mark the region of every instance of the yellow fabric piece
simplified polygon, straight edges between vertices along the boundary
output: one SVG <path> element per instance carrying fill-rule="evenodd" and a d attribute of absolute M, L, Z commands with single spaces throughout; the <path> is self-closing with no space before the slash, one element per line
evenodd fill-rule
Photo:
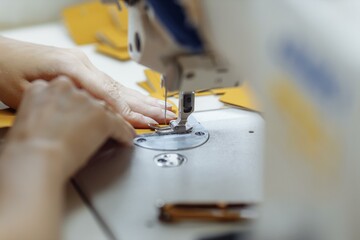
<path fill-rule="evenodd" d="M 123 1 L 119 1 L 119 2 L 121 6 L 121 10 L 119 10 L 117 6 L 113 5 L 108 6 L 108 12 L 112 20 L 113 25 L 119 30 L 125 32 L 129 31 L 128 30 L 128 11 L 126 6 L 124 2 Z"/>
<path fill-rule="evenodd" d="M 122 61 L 129 60 L 130 58 L 127 50 L 128 40 L 128 11 L 125 4 L 121 0 L 121 11 L 114 5 L 105 5 L 98 1 L 97 1 L 75 5 L 65 9 L 62 14 L 63 16 L 65 25 L 74 41 L 78 44 L 88 44 L 98 42 L 97 51 L 104 54 Z"/>
<path fill-rule="evenodd" d="M 125 61 L 130 59 L 130 56 L 127 50 L 128 49 L 120 49 L 112 48 L 111 46 L 104 44 L 98 43 L 100 44 L 97 44 L 96 50 L 99 52 L 107 55 L 122 61 Z"/>
<path fill-rule="evenodd" d="M 108 26 L 104 28 L 98 31 L 97 30 L 96 36 L 97 40 L 101 43 L 110 46 L 119 50 L 121 49 L 123 50 L 127 50 L 127 43 L 128 41 L 127 36 L 127 32 L 124 32 L 120 31 L 113 26 Z"/>
<path fill-rule="evenodd" d="M 224 103 L 233 105 L 255 111 L 261 111 L 261 107 L 260 106 L 255 98 L 255 97 L 251 90 L 247 84 L 243 84 L 242 86 L 233 88 L 228 88 L 223 96 L 221 96 L 219 100 Z"/>
<path fill-rule="evenodd" d="M 12 126 L 15 119 L 15 114 L 11 111 L 4 109 L 6 110 L 0 110 L 0 128 L 7 127 L 8 127 Z"/>
<path fill-rule="evenodd" d="M 149 93 L 149 94 L 154 93 L 154 90 L 152 89 L 151 88 L 147 82 L 145 81 L 141 82 L 137 82 L 137 86 L 138 85 Z"/>
<path fill-rule="evenodd" d="M 112 20 L 109 13 L 108 7 L 104 5 L 99 1 L 95 1 L 87 3 L 75 5 L 71 7 L 66 8 L 62 13 L 65 24 L 70 34 L 74 41 L 78 44 L 88 44 L 96 42 L 95 34 L 98 30 L 112 25 Z"/>
<path fill-rule="evenodd" d="M 153 89 L 153 92 L 163 95 L 164 93 L 162 88 L 161 87 L 161 74 L 157 72 L 150 69 L 146 69 L 144 72 L 147 79 L 147 81 L 146 81 L 150 88 Z"/>

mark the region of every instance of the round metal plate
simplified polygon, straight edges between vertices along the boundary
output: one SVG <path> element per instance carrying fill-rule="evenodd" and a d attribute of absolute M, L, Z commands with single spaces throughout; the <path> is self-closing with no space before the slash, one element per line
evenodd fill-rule
<path fill-rule="evenodd" d="M 140 135 L 134 139 L 134 144 L 141 147 L 154 150 L 160 150 L 164 151 L 171 150 L 181 150 L 194 148 L 202 145 L 208 141 L 209 137 L 209 133 L 201 124 L 196 121 L 194 117 L 190 116 L 188 122 L 194 127 L 190 133 L 182 134 L 177 134 L 161 135 L 156 133 L 150 134 L 146 134 Z"/>

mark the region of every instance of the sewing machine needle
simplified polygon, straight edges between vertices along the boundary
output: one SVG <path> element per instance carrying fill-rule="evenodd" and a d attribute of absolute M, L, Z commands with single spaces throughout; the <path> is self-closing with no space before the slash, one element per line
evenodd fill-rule
<path fill-rule="evenodd" d="M 167 108 L 167 91 L 166 84 L 165 80 L 166 82 L 166 78 L 163 74 L 162 76 L 161 81 L 161 88 L 164 88 L 164 96 L 165 102 L 164 117 L 164 124 L 166 125 Z"/>
<path fill-rule="evenodd" d="M 166 84 L 164 84 L 165 92 L 165 105 L 164 118 L 164 122 L 166 126 L 166 120 L 167 114 L 166 116 L 167 110 L 167 91 Z"/>

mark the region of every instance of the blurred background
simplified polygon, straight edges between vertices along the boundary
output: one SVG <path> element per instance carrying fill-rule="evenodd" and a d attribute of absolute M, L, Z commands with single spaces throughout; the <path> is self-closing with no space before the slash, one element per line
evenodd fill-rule
<path fill-rule="evenodd" d="M 46 22 L 59 20 L 61 17 L 60 13 L 62 9 L 72 4 L 84 2 L 88 2 L 90 0 L 0 0 L 0 30 L 17 27 L 27 26 Z"/>

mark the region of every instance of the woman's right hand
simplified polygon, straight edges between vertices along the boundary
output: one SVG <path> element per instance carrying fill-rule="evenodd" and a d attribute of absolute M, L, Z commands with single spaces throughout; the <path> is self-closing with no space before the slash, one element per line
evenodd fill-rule
<path fill-rule="evenodd" d="M 66 77 L 61 76 L 49 82 L 38 80 L 33 83 L 26 92 L 19 108 L 15 123 L 9 133 L 6 146 L 10 148 L 14 147 L 20 151 L 40 151 L 50 152 L 55 159 L 62 159 L 59 162 L 64 180 L 70 177 L 86 163 L 86 162 L 107 139 L 111 137 L 120 143 L 127 145 L 132 145 L 132 140 L 135 135 L 134 129 L 123 117 L 115 113 L 102 102 L 94 98 L 84 90 L 76 88 L 72 81 Z"/>

